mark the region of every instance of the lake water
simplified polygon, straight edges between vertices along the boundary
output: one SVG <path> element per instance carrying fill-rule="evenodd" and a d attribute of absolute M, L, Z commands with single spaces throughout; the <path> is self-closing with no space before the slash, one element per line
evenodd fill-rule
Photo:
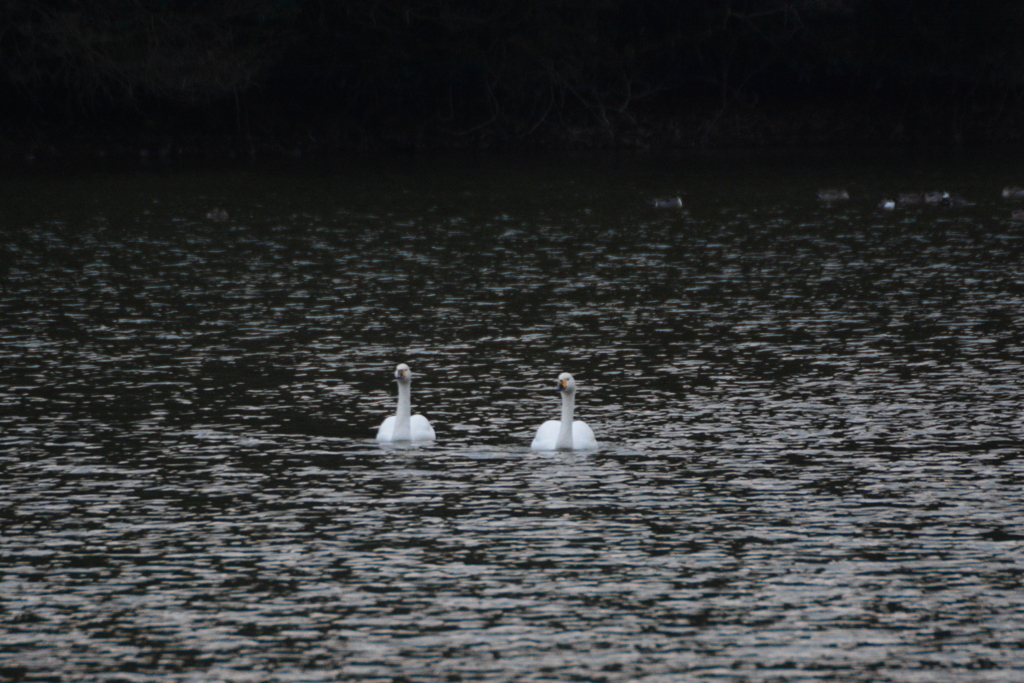
<path fill-rule="evenodd" d="M 1001 199 L 1003 185 L 1024 183 L 1024 161 L 975 153 L 928 159 L 895 155 L 726 152 L 672 156 L 604 154 L 409 158 L 225 169 L 166 167 L 9 170 L 0 191 L 0 681 L 928 681 L 1024 681 L 1024 348 L 1024 226 L 1009 219 L 1024 203 Z M 528 449 L 535 427 L 559 414 L 555 378 L 564 370 L 577 377 L 577 416 L 592 426 L 602 447 L 595 452 L 537 453 Z M 430 417 L 439 439 L 427 445 L 380 446 L 371 437 L 395 405 L 394 365 L 413 367 L 413 409 Z M 875 208 L 883 195 L 931 189 L 959 193 L 970 206 Z M 684 210 L 656 210 L 643 202 L 649 195 L 683 196 Z M 823 205 L 815 192 L 830 185 L 849 188 L 850 201 Z M 216 207 L 228 211 L 225 222 L 205 218 Z"/>

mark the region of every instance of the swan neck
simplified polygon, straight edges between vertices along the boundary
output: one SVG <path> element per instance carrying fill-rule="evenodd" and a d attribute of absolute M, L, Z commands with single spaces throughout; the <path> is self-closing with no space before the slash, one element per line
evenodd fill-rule
<path fill-rule="evenodd" d="M 560 430 L 556 445 L 556 450 L 573 450 L 573 445 L 572 431 L 574 408 L 574 393 L 567 391 L 563 391 L 562 396 L 562 408 Z"/>
<path fill-rule="evenodd" d="M 397 405 L 394 440 L 411 440 L 411 385 L 407 382 L 398 382 L 398 405 Z"/>

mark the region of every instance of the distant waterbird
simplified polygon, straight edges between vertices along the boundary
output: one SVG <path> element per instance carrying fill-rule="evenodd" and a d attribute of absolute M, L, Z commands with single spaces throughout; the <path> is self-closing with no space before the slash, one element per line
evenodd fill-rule
<path fill-rule="evenodd" d="M 665 209 L 680 209 L 684 206 L 681 197 L 677 196 L 676 197 L 658 198 L 649 199 L 648 204 L 656 208 Z"/>
<path fill-rule="evenodd" d="M 1024 199 L 1024 187 L 1014 186 L 1007 186 L 1002 189 L 1002 197 L 1005 199 Z"/>
<path fill-rule="evenodd" d="M 845 188 L 825 188 L 818 191 L 817 195 L 820 200 L 825 202 L 829 202 L 849 200 L 850 196 L 848 192 Z"/>
<path fill-rule="evenodd" d="M 889 198 L 883 198 L 878 205 L 878 208 L 888 211 L 894 210 L 896 207 L 896 200 Z"/>
<path fill-rule="evenodd" d="M 973 204 L 960 195 L 952 194 L 947 191 L 936 191 L 938 190 L 921 193 L 902 193 L 897 196 L 897 201 L 898 205 L 913 205 L 922 203 L 933 206 L 946 207 L 961 207 Z"/>
<path fill-rule="evenodd" d="M 205 215 L 206 219 L 216 222 L 223 222 L 229 220 L 229 213 L 224 209 L 219 207 L 210 210 Z"/>
<path fill-rule="evenodd" d="M 973 204 L 961 196 L 954 194 L 945 193 L 945 195 L 940 202 L 940 206 L 947 207 L 952 207 L 954 208 L 967 206 Z"/>

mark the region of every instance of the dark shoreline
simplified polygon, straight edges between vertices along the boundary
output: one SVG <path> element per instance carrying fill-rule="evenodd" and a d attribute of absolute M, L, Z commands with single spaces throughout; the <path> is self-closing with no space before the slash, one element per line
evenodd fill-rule
<path fill-rule="evenodd" d="M 251 120 L 244 126 L 229 126 L 222 111 L 203 121 L 181 124 L 168 118 L 132 117 L 125 121 L 85 119 L 55 123 L 19 117 L 0 123 L 0 165 L 9 167 L 37 163 L 107 160 L 148 162 L 331 158 L 345 154 L 442 151 L 547 151 L 602 150 L 663 151 L 704 149 L 811 148 L 899 148 L 932 150 L 995 145 L 1024 150 L 1024 124 L 972 122 L 953 132 L 945 125 L 909 128 L 893 117 L 807 108 L 799 110 L 702 111 L 670 116 L 630 117 L 606 126 L 584 121 L 574 125 L 552 126 L 518 139 L 497 129 L 480 129 L 468 134 L 446 128 L 405 125 L 367 127 L 341 121 Z"/>
<path fill-rule="evenodd" d="M 1024 144 L 1024 9 L 1015 1 L 911 0 L 902 4 L 845 0 L 707 0 L 685 3 L 655 1 L 473 3 L 430 0 L 373 0 L 339 3 L 316 0 L 187 3 L 98 1 L 89 3 L 11 2 L 0 6 L 0 163 L 108 158 L 123 160 L 317 158 L 358 151 L 649 149 L 894 146 L 932 148 Z"/>

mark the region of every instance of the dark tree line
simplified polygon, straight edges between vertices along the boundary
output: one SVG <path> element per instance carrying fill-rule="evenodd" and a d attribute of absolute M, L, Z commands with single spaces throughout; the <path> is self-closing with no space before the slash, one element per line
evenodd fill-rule
<path fill-rule="evenodd" d="M 76 124 L 158 118 L 164 127 L 275 136 L 302 135 L 336 144 L 684 144 L 770 140 L 781 127 L 797 140 L 825 136 L 845 126 L 852 140 L 1018 140 L 1024 113 L 1024 2 L 1009 0 L 469 0 L 0 0 L 0 110 L 8 121 L 44 119 Z"/>

